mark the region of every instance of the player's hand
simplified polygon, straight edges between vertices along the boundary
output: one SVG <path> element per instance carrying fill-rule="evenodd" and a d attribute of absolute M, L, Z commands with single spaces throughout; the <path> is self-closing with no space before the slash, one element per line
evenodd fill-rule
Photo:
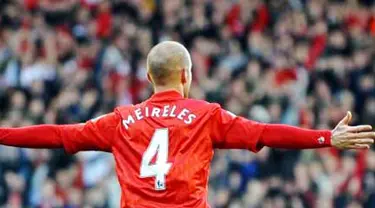
<path fill-rule="evenodd" d="M 366 149 L 370 148 L 370 145 L 374 143 L 375 136 L 375 132 L 372 132 L 372 126 L 368 125 L 349 126 L 352 116 L 351 112 L 348 112 L 346 116 L 340 121 L 336 127 L 332 130 L 331 143 L 332 146 L 341 149 Z"/>

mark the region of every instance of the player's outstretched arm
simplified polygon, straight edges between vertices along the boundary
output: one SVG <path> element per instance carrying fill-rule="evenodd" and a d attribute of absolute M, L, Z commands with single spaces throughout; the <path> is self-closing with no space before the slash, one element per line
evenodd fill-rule
<path fill-rule="evenodd" d="M 61 125 L 40 125 L 17 128 L 0 128 L 0 144 L 3 145 L 27 148 L 64 148 L 67 152 L 72 153 L 83 150 L 95 150 L 110 151 L 111 147 L 111 139 L 119 119 L 113 112 L 97 119 L 91 120 L 83 124 Z"/>
<path fill-rule="evenodd" d="M 342 149 L 357 149 L 368 148 L 374 142 L 375 136 L 375 132 L 371 132 L 372 128 L 370 125 L 349 126 L 352 116 L 350 112 L 345 116 L 333 130 L 317 130 L 305 129 L 282 124 L 266 124 L 253 121 L 240 117 L 232 115 L 224 110 L 220 109 L 213 113 L 215 117 L 213 131 L 213 142 L 215 147 L 220 148 L 249 149 L 256 152 L 264 146 L 275 148 L 290 149 L 306 149 L 328 147 L 334 147 Z"/>
<path fill-rule="evenodd" d="M 326 130 L 321 131 L 319 130 L 309 130 L 285 125 L 271 124 L 265 124 L 265 128 L 259 139 L 259 144 L 263 146 L 291 149 L 302 149 L 326 147 L 330 147 L 330 146 L 342 149 L 359 149 L 368 148 L 374 142 L 375 132 L 369 132 L 373 129 L 370 125 L 348 126 L 352 117 L 350 111 L 347 114 L 332 131 Z"/>

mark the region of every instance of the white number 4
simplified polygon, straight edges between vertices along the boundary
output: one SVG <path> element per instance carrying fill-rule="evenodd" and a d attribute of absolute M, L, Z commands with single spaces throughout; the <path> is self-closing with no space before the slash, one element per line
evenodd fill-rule
<path fill-rule="evenodd" d="M 140 169 L 140 177 L 143 178 L 152 177 L 156 177 L 155 184 L 155 190 L 165 190 L 166 188 L 165 182 L 165 178 L 171 167 L 172 163 L 167 163 L 168 155 L 168 129 L 164 128 L 162 129 L 156 129 L 153 135 L 150 143 L 146 151 L 144 152 Z M 157 153 L 156 164 L 151 164 L 152 160 Z"/>

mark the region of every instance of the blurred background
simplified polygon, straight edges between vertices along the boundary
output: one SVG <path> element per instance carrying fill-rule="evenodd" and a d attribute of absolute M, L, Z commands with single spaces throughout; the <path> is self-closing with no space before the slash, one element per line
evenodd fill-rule
<path fill-rule="evenodd" d="M 228 110 L 254 120 L 271 123 L 282 123 L 311 128 L 331 128 L 350 110 L 354 113 L 354 124 L 365 123 L 375 126 L 375 5 L 373 0 L 137 0 L 0 0 L 0 126 L 16 127 L 38 124 L 61 124 L 82 122 L 111 111 L 115 106 L 136 103 L 144 100 L 153 92 L 146 80 L 145 63 L 147 53 L 154 44 L 164 40 L 174 40 L 185 44 L 192 54 L 194 81 L 191 97 L 219 103 Z M 375 207 L 375 150 L 342 152 L 331 149 L 300 151 L 285 151 L 265 148 L 256 155 L 247 151 L 217 151 L 212 166 L 209 190 L 209 200 L 213 208 L 286 208 Z M 74 156 L 67 155 L 61 150 L 36 150 L 12 148 L 0 146 L 0 206 L 5 207 L 65 207 L 69 208 L 82 207 L 102 208 L 107 207 L 119 207 L 120 190 L 113 166 L 114 162 L 110 154 L 95 152 L 80 153 Z"/>

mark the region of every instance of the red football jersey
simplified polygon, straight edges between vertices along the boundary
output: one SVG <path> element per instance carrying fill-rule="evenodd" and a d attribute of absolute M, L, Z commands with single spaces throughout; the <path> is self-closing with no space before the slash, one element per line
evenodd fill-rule
<path fill-rule="evenodd" d="M 210 163 L 213 157 L 214 148 L 223 148 L 246 149 L 253 151 L 259 151 L 258 140 L 265 125 L 236 116 L 224 110 L 218 105 L 199 100 L 185 99 L 176 91 L 165 91 L 154 95 L 149 99 L 137 105 L 121 107 L 117 108 L 114 112 L 89 121 L 83 125 L 78 137 L 66 136 L 64 142 L 65 149 L 71 153 L 83 150 L 99 150 L 112 152 L 116 162 L 116 169 L 122 192 L 121 207 L 168 208 L 184 207 L 203 208 L 209 207 L 207 200 L 207 191 Z"/>

